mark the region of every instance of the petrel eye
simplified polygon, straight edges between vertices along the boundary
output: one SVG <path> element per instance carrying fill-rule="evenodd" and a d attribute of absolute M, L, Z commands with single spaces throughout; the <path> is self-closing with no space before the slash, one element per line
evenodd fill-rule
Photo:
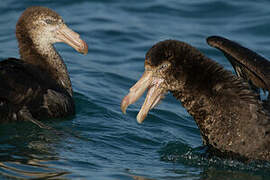
<path fill-rule="evenodd" d="M 160 69 L 164 69 L 168 67 L 168 64 L 165 64 L 161 65 Z"/>
<path fill-rule="evenodd" d="M 53 24 L 53 20 L 49 19 L 45 19 L 45 22 L 48 24 Z"/>

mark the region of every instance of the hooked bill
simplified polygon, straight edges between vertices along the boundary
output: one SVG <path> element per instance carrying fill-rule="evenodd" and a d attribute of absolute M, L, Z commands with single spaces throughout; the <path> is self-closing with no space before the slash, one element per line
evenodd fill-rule
<path fill-rule="evenodd" d="M 146 117 L 150 109 L 154 108 L 164 96 L 165 92 L 167 91 L 162 88 L 162 83 L 164 83 L 164 80 L 160 78 L 154 77 L 153 76 L 153 72 L 151 71 L 145 71 L 143 75 L 139 80 L 130 90 L 129 94 L 124 97 L 121 104 L 121 109 L 124 114 L 126 113 L 126 110 L 129 105 L 134 103 L 135 102 L 141 97 L 146 90 L 147 89 L 149 89 L 147 95 L 143 104 L 137 116 L 137 122 L 141 124 Z"/>
<path fill-rule="evenodd" d="M 64 42 L 71 46 L 72 47 L 77 51 L 81 53 L 86 54 L 88 53 L 88 46 L 86 42 L 81 39 L 79 34 L 73 31 L 65 25 L 64 25 L 57 30 L 57 35 L 59 42 Z"/>

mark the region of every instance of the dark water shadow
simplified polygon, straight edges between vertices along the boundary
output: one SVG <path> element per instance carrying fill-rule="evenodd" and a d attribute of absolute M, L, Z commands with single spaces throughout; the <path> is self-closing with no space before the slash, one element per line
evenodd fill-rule
<path fill-rule="evenodd" d="M 56 168 L 51 164 L 59 159 L 58 155 L 55 151 L 55 147 L 60 146 L 61 138 L 64 137 L 59 135 L 50 130 L 42 129 L 33 124 L 29 123 L 20 123 L 14 124 L 8 123 L 10 124 L 0 124 L 0 179 L 51 179 L 49 178 L 65 179 L 63 176 L 70 173 Z"/>

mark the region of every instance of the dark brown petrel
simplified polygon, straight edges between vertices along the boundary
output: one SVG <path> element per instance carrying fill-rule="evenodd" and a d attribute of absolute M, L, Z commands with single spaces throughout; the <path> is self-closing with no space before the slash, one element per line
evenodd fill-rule
<path fill-rule="evenodd" d="M 270 63 L 262 57 L 248 49 L 234 42 L 218 36 L 208 37 L 207 41 L 210 45 L 222 50 L 233 66 L 236 70 L 238 76 L 227 70 L 217 63 L 205 56 L 199 51 L 186 43 L 174 40 L 168 40 L 160 42 L 153 46 L 147 53 L 145 59 L 145 72 L 141 78 L 130 90 L 129 94 L 122 100 L 121 109 L 125 113 L 128 106 L 140 98 L 144 91 L 148 90 L 146 98 L 137 117 L 137 122 L 142 123 L 151 109 L 161 100 L 165 93 L 171 92 L 175 98 L 179 100 L 182 104 L 193 117 L 200 130 L 204 144 L 208 146 L 209 152 L 215 155 L 227 158 L 236 158 L 244 161 L 249 160 L 263 160 L 270 161 L 270 118 L 268 101 L 262 101 L 253 87 L 269 90 L 270 74 Z"/>
<path fill-rule="evenodd" d="M 45 7 L 30 7 L 23 12 L 17 23 L 16 30 L 16 34 L 18 42 L 21 59 L 10 58 L 0 62 L 0 122 L 13 121 L 31 121 L 39 124 L 38 120 L 42 119 L 66 117 L 75 113 L 75 109 L 74 102 L 72 98 L 73 94 L 72 87 L 68 72 L 63 60 L 52 44 L 59 42 L 64 42 L 71 46 L 80 53 L 87 54 L 88 50 L 87 44 L 80 37 L 77 33 L 68 28 L 61 17 L 57 13 L 50 9 Z"/>

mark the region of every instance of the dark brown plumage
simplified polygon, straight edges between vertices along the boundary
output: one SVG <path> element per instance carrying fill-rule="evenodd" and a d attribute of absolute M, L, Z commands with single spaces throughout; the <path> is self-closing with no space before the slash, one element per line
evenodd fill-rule
<path fill-rule="evenodd" d="M 270 160 L 270 116 L 269 112 L 257 96 L 250 88 L 244 77 L 237 77 L 212 60 L 205 56 L 195 48 L 183 42 L 172 40 L 166 40 L 156 44 L 147 52 L 145 62 L 145 72 L 141 79 L 130 89 L 130 93 L 123 99 L 121 106 L 123 112 L 125 112 L 126 108 L 137 100 L 147 88 L 149 90 L 146 99 L 137 117 L 138 122 L 142 122 L 150 109 L 154 107 L 164 94 L 169 91 L 176 97 L 193 117 L 200 130 L 204 144 L 208 146 L 211 153 L 222 157 L 237 158 L 243 160 Z M 258 55 L 247 49 L 242 47 L 236 43 L 220 37 L 207 39 L 226 52 L 228 56 L 235 57 L 230 59 L 232 64 L 242 69 L 242 73 L 251 81 L 268 82 L 267 78 L 269 73 L 265 71 L 265 65 L 269 65 L 268 61 L 261 60 Z M 257 57 L 255 61 L 251 63 L 253 57 Z M 262 84 L 253 82 L 253 85 Z M 266 86 L 260 87 L 261 88 L 266 88 Z M 238 60 L 241 56 L 242 60 Z M 252 70 L 252 78 L 250 75 Z"/>
<path fill-rule="evenodd" d="M 48 8 L 42 7 L 30 7 L 24 11 L 17 23 L 16 30 L 16 34 L 18 42 L 21 59 L 10 58 L 0 62 L 0 122 L 10 121 L 29 120 L 38 123 L 37 119 L 58 118 L 68 116 L 75 113 L 75 109 L 74 102 L 72 98 L 73 95 L 71 83 L 66 66 L 61 57 L 54 48 L 53 44 L 57 42 L 65 42 L 80 52 L 86 54 L 88 50 L 87 44 L 79 38 L 78 34 L 74 32 L 65 25 L 61 17 L 55 12 Z"/>

